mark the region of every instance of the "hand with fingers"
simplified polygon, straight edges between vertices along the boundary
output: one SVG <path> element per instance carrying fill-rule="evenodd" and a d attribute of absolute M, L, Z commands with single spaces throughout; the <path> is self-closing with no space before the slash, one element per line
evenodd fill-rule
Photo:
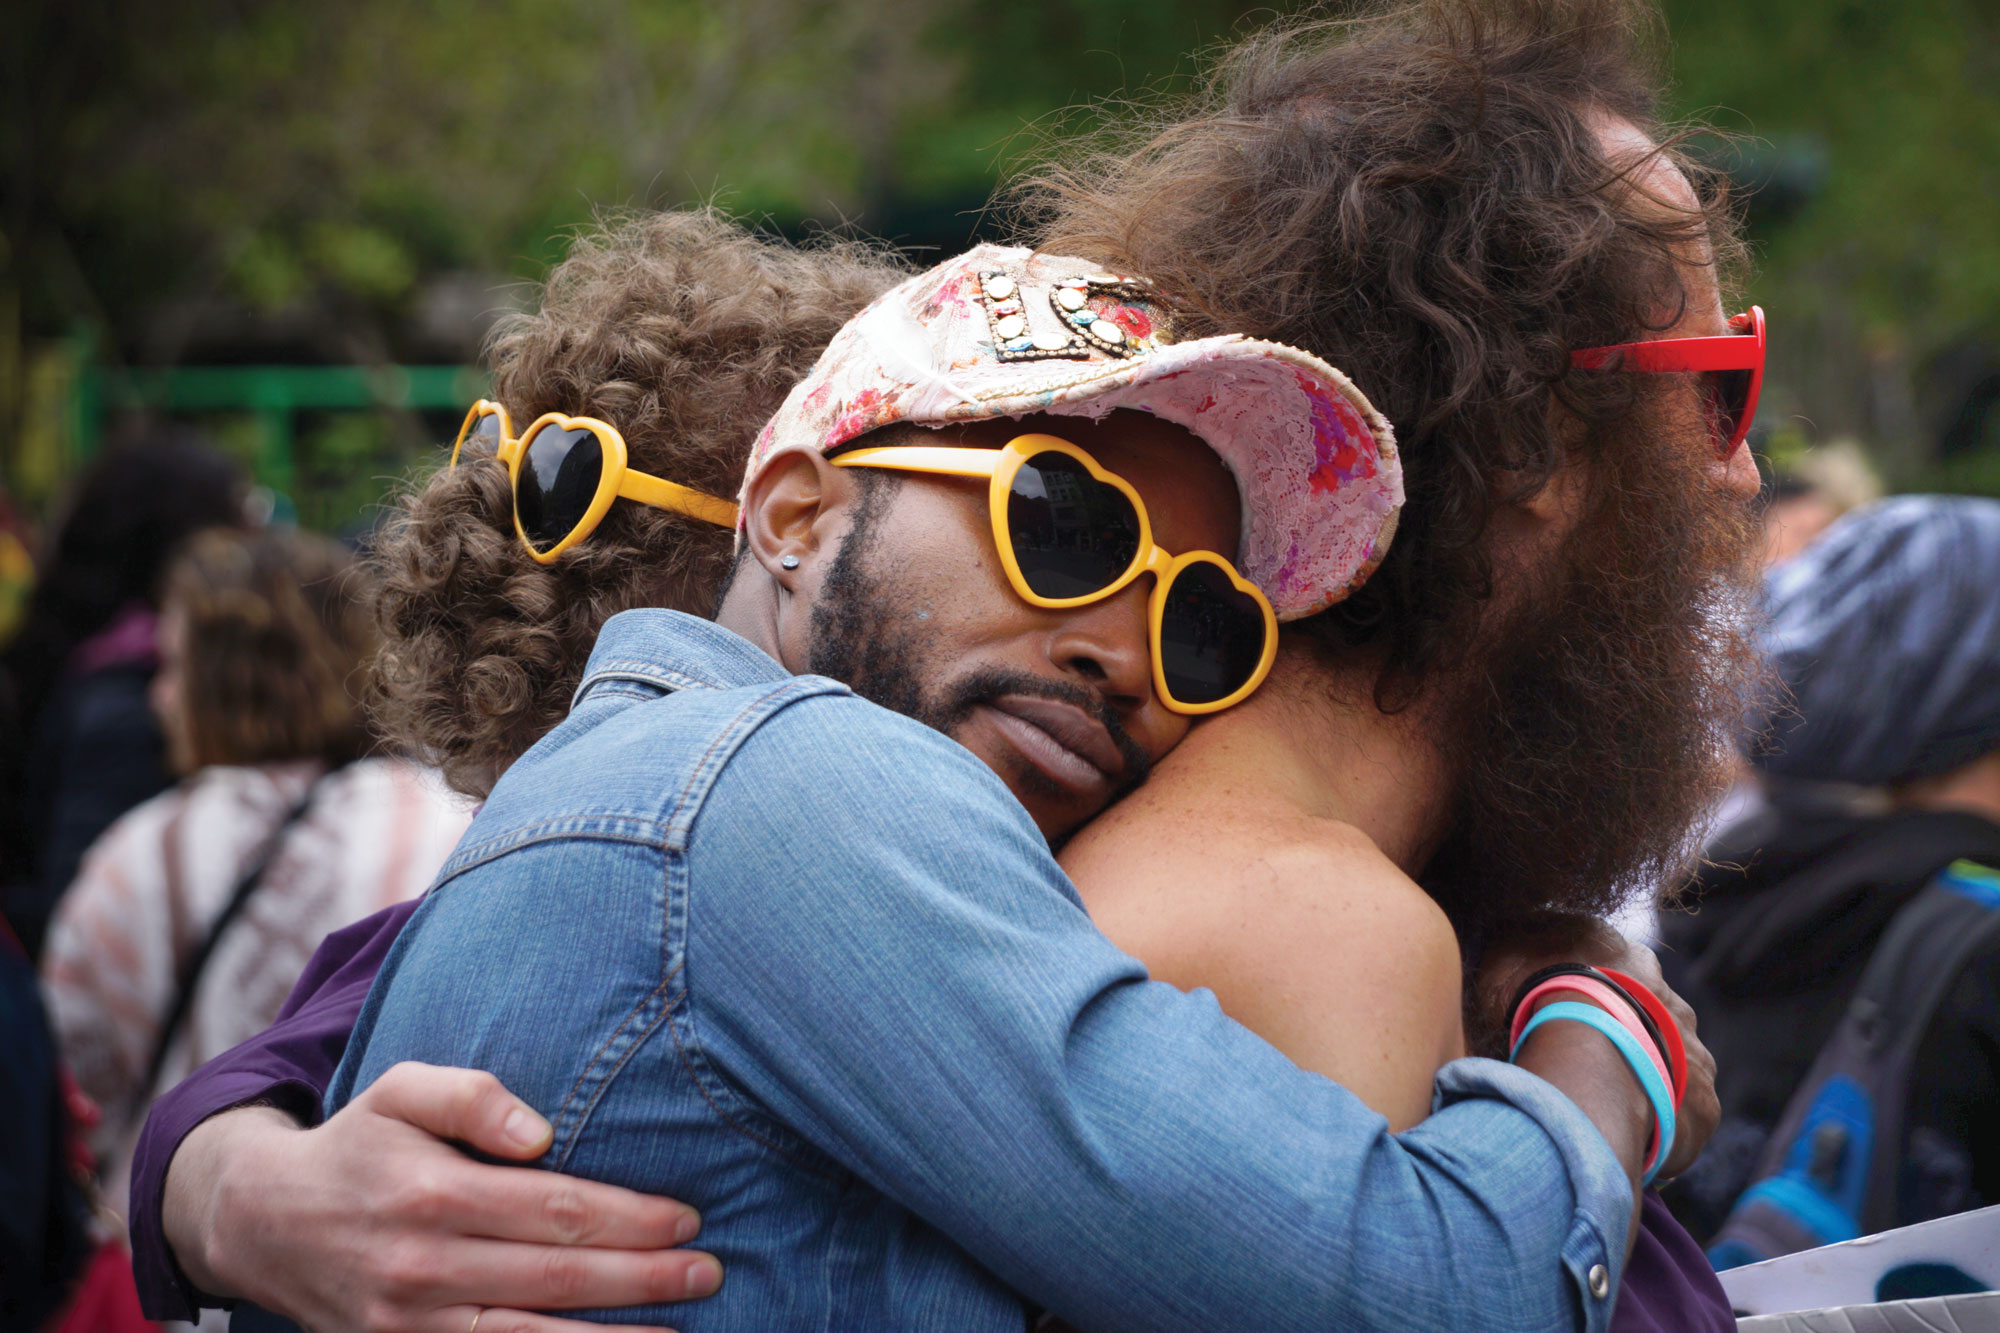
<path fill-rule="evenodd" d="M 1661 1003 L 1679 1030 L 1686 1061 L 1685 1086 L 1675 1119 L 1675 1137 L 1657 1177 L 1662 1182 L 1685 1170 L 1698 1156 L 1720 1121 L 1713 1056 L 1698 1039 L 1696 1016 L 1691 1007 L 1666 984 L 1652 949 L 1628 940 L 1602 921 L 1580 916 L 1550 914 L 1525 925 L 1486 948 L 1473 992 L 1467 1030 L 1479 1052 L 1504 1057 L 1512 1004 L 1524 980 L 1552 964 L 1573 963 L 1614 970 L 1643 984 Z"/>
<path fill-rule="evenodd" d="M 166 1179 L 165 1226 L 176 1256 L 196 1286 L 218 1295 L 249 1299 L 320 1333 L 593 1333 L 606 1327 L 533 1312 L 620 1307 L 701 1298 L 717 1291 L 723 1274 L 714 1256 L 682 1247 L 699 1233 L 699 1217 L 686 1205 L 556 1173 L 479 1162 L 454 1144 L 506 1161 L 532 1163 L 550 1146 L 551 1126 L 488 1073 L 407 1063 L 394 1067 L 327 1122 L 309 1130 L 270 1107 L 243 1107 L 211 1118 L 183 1139 Z"/>

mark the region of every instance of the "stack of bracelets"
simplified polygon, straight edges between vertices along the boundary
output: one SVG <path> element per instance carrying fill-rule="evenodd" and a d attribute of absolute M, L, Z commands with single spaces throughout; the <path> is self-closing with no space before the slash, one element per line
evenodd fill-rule
<path fill-rule="evenodd" d="M 1676 1135 L 1676 1114 L 1685 1091 L 1687 1067 L 1681 1032 L 1662 1002 L 1649 988 L 1623 973 L 1579 964 L 1557 964 L 1534 973 L 1522 984 L 1511 1007 L 1510 1060 L 1516 1058 L 1527 1037 L 1545 1022 L 1574 1021 L 1592 1027 L 1609 1039 L 1627 1062 L 1654 1111 L 1654 1136 L 1648 1152 L 1642 1184 L 1650 1185 L 1670 1151 Z M 1529 1012 L 1542 997 L 1559 992 L 1574 994 L 1592 1002 L 1558 1001 Z"/>

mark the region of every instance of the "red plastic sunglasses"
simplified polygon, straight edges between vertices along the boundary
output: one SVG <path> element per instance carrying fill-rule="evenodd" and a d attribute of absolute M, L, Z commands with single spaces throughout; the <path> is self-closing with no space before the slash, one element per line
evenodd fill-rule
<path fill-rule="evenodd" d="M 1765 317 L 1761 307 L 1755 306 L 1729 320 L 1730 335 L 1652 340 L 1578 350 L 1572 353 L 1572 366 L 1581 369 L 1603 369 L 1638 372 L 1699 372 L 1719 456 L 1728 457 L 1744 443 L 1756 412 L 1764 370 L 1766 347 Z"/>

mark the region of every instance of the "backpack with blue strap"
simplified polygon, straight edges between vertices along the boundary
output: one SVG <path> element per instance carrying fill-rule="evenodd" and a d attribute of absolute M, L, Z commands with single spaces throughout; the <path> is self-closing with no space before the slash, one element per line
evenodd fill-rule
<path fill-rule="evenodd" d="M 2000 873 L 1964 859 L 1949 866 L 1896 913 L 1872 956 L 1843 1017 L 1784 1111 L 1750 1186 L 1738 1199 L 1708 1251 L 1718 1271 L 1895 1228 L 1910 1082 L 1917 1053 L 1939 1005 L 1971 959 L 2000 939 Z"/>

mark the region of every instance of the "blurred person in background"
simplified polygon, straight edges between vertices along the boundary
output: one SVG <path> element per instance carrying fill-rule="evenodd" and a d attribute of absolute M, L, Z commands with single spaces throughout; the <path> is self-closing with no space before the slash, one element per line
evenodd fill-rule
<path fill-rule="evenodd" d="M 288 529 L 214 530 L 195 535 L 167 573 L 157 639 L 160 663 L 149 690 L 180 784 L 121 816 L 90 850 L 51 924 L 42 970 L 55 1031 L 80 1086 L 103 1110 L 95 1141 L 111 1200 L 122 1206 L 133 1137 L 153 1092 L 271 1023 L 311 954 L 326 933 L 422 891 L 467 825 L 469 806 L 449 794 L 433 773 L 401 758 L 371 756 L 362 695 L 375 642 L 367 578 L 357 557 L 330 540 Z"/>
<path fill-rule="evenodd" d="M 120 815 L 171 783 L 162 735 L 146 697 L 157 663 L 157 589 L 171 551 L 198 529 L 242 524 L 246 481 L 236 466 L 190 430 L 171 427 L 105 451 L 86 471 L 55 528 L 22 624 L 0 659 L 0 880 L 8 918 L 31 956 L 39 955 L 48 920 L 87 847 Z"/>
<path fill-rule="evenodd" d="M 1900 913 L 1960 861 L 2000 868 L 2000 501 L 1959 497 L 1901 497 L 1848 513 L 1798 556 L 1767 573 L 1767 649 L 1789 694 L 1750 755 L 1765 801 L 1715 838 L 1684 910 L 1663 916 L 1663 969 L 1701 1014 L 1701 1031 L 1716 1055 L 1724 1122 L 1709 1150 L 1668 1196 L 1698 1237 L 1711 1238 L 1751 1180 L 1766 1174 L 1772 1133 L 1849 1011 L 1867 969 Z M 1879 1230 L 2000 1201 L 2000 937 L 1990 933 L 1965 957 L 1916 967 L 1947 972 L 1927 1023 L 1920 1011 L 1906 1086 L 1886 1088 L 1872 1114 L 1886 1194 L 1866 1217 L 1859 1167 L 1822 1142 L 1819 1161 L 1801 1164 L 1860 1230 Z M 1978 899 L 1980 874 L 1963 867 L 1954 891 Z M 1901 1101 L 1901 1115 L 1884 1112 L 1882 1101 Z M 1843 1205 L 1835 1179 L 1852 1185 Z"/>
<path fill-rule="evenodd" d="M 1800 553 L 1843 514 L 1880 499 L 1885 491 L 1881 478 L 1859 441 L 1843 438 L 1806 451 L 1773 466 L 1764 501 L 1765 559 L 1768 565 L 1778 565 Z"/>

